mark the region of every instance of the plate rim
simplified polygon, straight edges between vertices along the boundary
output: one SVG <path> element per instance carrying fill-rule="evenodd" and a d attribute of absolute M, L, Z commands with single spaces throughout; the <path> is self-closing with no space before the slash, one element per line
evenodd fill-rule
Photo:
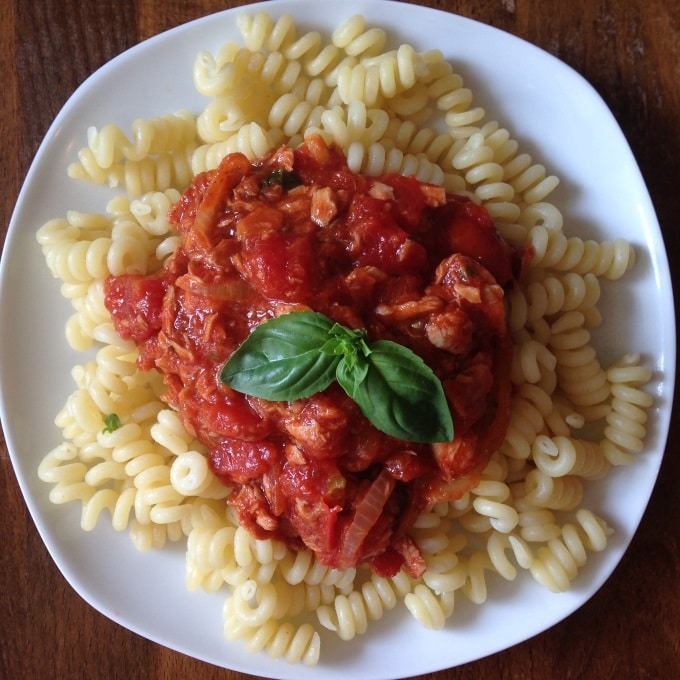
<path fill-rule="evenodd" d="M 7 303 L 3 301 L 6 295 L 4 282 L 7 276 L 7 253 L 16 249 L 15 241 L 18 241 L 18 229 L 16 225 L 26 196 L 30 193 L 31 183 L 41 161 L 49 148 L 56 144 L 62 121 L 70 115 L 72 109 L 77 109 L 78 98 L 86 95 L 94 82 L 120 65 L 124 60 L 133 59 L 137 54 L 146 50 L 150 44 L 161 43 L 177 33 L 185 31 L 204 22 L 216 21 L 225 16 L 233 16 L 244 11 L 251 13 L 263 9 L 294 6 L 305 4 L 300 0 L 276 0 L 272 2 L 262 2 L 218 11 L 179 25 L 157 34 L 129 48 L 98 69 L 86 78 L 67 100 L 48 129 L 30 165 L 19 192 L 9 224 L 0 262 L 0 315 Z M 46 534 L 48 529 L 28 493 L 23 476 L 19 471 L 20 467 L 15 461 L 17 447 L 15 446 L 13 428 L 8 428 L 4 416 L 6 395 L 0 383 L 0 407 L 9 454 L 21 490 L 34 522 L 52 558 L 65 578 L 84 599 L 107 617 L 147 638 L 186 654 L 185 650 L 169 645 L 165 641 L 151 637 L 148 632 L 141 632 L 122 620 L 118 620 L 108 612 L 96 605 L 81 593 L 76 584 L 72 583 L 62 567 L 61 561 L 55 558 Z M 604 101 L 588 81 L 575 70 L 546 51 L 524 39 L 473 19 L 435 8 L 400 3 L 400 8 L 407 7 L 410 11 L 429 14 L 433 12 L 446 16 L 448 21 L 452 17 L 461 20 L 504 34 L 532 49 L 537 50 L 556 63 L 567 69 L 592 91 L 604 107 L 609 111 Z M 675 384 L 675 346 L 667 348 L 666 358 L 668 371 L 664 376 L 663 384 L 670 388 L 666 397 L 671 402 Z M 670 408 L 656 413 L 657 425 L 666 431 L 660 437 L 661 450 L 655 480 L 658 475 L 667 441 L 670 418 Z M 661 271 L 655 267 L 656 273 L 663 277 L 666 273 L 670 283 L 670 274 L 666 250 L 652 253 L 660 261 Z M 651 215 L 663 245 L 663 236 L 644 179 L 640 172 L 640 179 L 648 200 Z M 545 630 L 544 628 L 524 636 L 509 644 L 487 653 L 482 656 L 502 651 Z M 361 4 L 367 7 L 374 6 L 387 6 L 390 0 L 370 0 Z M 674 326 L 674 311 L 671 288 L 669 308 L 673 315 L 672 322 Z M 443 669 L 438 665 L 436 668 L 425 668 L 418 672 L 430 672 Z M 594 595 L 611 573 L 610 571 L 589 597 Z M 575 607 L 569 613 L 553 622 L 555 624 L 563 620 L 579 607 Z M 4 355 L 4 340 L 0 337 L 0 356 Z M 234 668 L 248 673 L 261 672 L 246 668 Z M 643 505 L 643 511 L 647 507 L 651 493 L 651 489 Z M 619 126 L 619 130 L 629 152 L 631 150 Z M 481 658 L 477 656 L 473 659 L 459 661 L 456 665 Z M 299 677 L 295 675 L 278 675 L 270 677 Z M 614 567 L 615 568 L 623 555 L 623 550 Z M 635 531 L 626 542 L 626 549 Z M 317 671 L 325 670 L 322 664 Z M 612 115 L 612 121 L 618 126 Z M 211 663 L 208 659 L 202 659 Z M 585 603 L 586 599 L 579 606 Z"/>

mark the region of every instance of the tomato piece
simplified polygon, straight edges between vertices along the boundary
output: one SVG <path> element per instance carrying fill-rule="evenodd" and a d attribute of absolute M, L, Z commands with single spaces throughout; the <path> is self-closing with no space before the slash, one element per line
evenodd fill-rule
<path fill-rule="evenodd" d="M 459 253 L 478 260 L 493 276 L 500 285 L 504 286 L 513 279 L 513 251 L 500 236 L 494 223 L 486 210 L 469 199 L 461 197 L 453 197 L 446 205 L 439 209 L 438 218 L 441 222 L 447 251 L 454 253 Z"/>
<path fill-rule="evenodd" d="M 403 450 L 393 454 L 386 459 L 383 464 L 385 469 L 396 479 L 402 482 L 409 482 L 414 480 L 430 471 L 431 467 L 421 455 L 414 451 L 408 450 Z"/>
<path fill-rule="evenodd" d="M 341 151 L 335 146 L 328 147 L 320 138 L 312 137 L 296 149 L 294 155 L 294 172 L 305 184 L 329 187 L 335 191 L 342 190 L 355 191 L 362 182 L 361 178 L 350 171 L 347 165 L 346 160 Z"/>
<path fill-rule="evenodd" d="M 198 429 L 207 437 L 215 438 L 224 436 L 228 438 L 237 437 L 244 440 L 259 440 L 268 435 L 271 429 L 269 423 L 252 410 L 241 394 L 234 394 L 226 397 L 220 393 L 214 395 L 210 398 L 201 398 L 196 394 L 187 394 L 183 392 L 182 397 L 191 396 L 191 406 L 182 404 L 181 408 L 183 412 L 190 414 Z"/>
<path fill-rule="evenodd" d="M 415 177 L 391 174 L 381 177 L 382 181 L 393 188 L 394 196 L 391 202 L 391 213 L 394 220 L 402 227 L 410 233 L 418 231 L 422 221 L 424 211 L 427 205 L 426 196 L 421 189 L 422 185 Z"/>
<path fill-rule="evenodd" d="M 128 339 L 140 343 L 147 340 L 160 330 L 162 322 L 162 314 L 163 300 L 168 286 L 162 276 L 124 275 L 107 278 L 104 285 L 105 305 L 113 317 L 117 330 L 123 339 Z"/>
<path fill-rule="evenodd" d="M 388 548 L 385 552 L 372 558 L 369 562 L 372 571 L 378 576 L 385 578 L 389 578 L 395 576 L 401 568 L 404 562 L 404 557 L 393 548 Z"/>
<path fill-rule="evenodd" d="M 299 464 L 290 463 L 285 465 L 280 477 L 280 484 L 286 495 L 290 498 L 313 504 L 321 499 L 328 505 L 334 505 L 343 500 L 346 484 L 346 480 L 335 462 L 326 460 L 322 461 L 315 460 Z"/>
<path fill-rule="evenodd" d="M 245 238 L 240 259 L 242 274 L 248 283 L 260 294 L 271 299 L 304 301 L 315 291 L 317 280 L 316 254 L 311 236 L 288 233 L 274 232 L 263 238 L 259 237 Z"/>
<path fill-rule="evenodd" d="M 210 454 L 210 466 L 213 472 L 228 485 L 235 483 L 243 484 L 261 477 L 268 472 L 276 460 L 279 452 L 277 446 L 271 442 L 267 441 L 250 442 L 235 438 L 221 440 L 212 450 Z"/>
<path fill-rule="evenodd" d="M 357 266 L 374 266 L 389 274 L 405 274 L 421 270 L 427 264 L 427 253 L 421 244 L 413 240 L 410 234 L 396 223 L 392 218 L 390 204 L 365 194 L 354 196 L 347 218 L 347 249 Z"/>

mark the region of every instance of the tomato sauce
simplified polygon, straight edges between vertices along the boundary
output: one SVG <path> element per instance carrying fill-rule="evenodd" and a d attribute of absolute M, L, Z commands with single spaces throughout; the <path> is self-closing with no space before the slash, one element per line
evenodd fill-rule
<path fill-rule="evenodd" d="M 254 164 L 238 153 L 227 156 L 216 170 L 200 174 L 168 214 L 183 242 L 157 275 L 112 277 L 106 282 L 105 299 L 119 333 L 140 346 L 139 368 L 161 370 L 168 390 L 163 399 L 179 412 L 187 429 L 208 447 L 211 469 L 232 490 L 228 498 L 243 525 L 258 538 L 272 537 L 314 552 L 325 566 L 345 568 L 367 563 L 380 575 L 394 574 L 403 564 L 412 576 L 421 575 L 425 563 L 408 531 L 418 514 L 434 502 L 458 498 L 476 484 L 492 452 L 502 444 L 509 418 L 511 346 L 506 327 L 504 293 L 519 278 L 528 254 L 506 245 L 486 211 L 465 197 L 446 195 L 441 188 L 393 174 L 375 178 L 351 173 L 341 152 L 315 135 L 295 150 L 284 146 Z M 441 380 L 456 429 L 452 443 L 418 444 L 397 440 L 377 430 L 337 384 L 309 398 L 291 402 L 270 402 L 238 393 L 219 381 L 224 363 L 259 323 L 287 312 L 310 309 L 321 312 L 334 321 L 367 332 L 369 340 L 385 339 L 401 343 L 420 355 Z"/>

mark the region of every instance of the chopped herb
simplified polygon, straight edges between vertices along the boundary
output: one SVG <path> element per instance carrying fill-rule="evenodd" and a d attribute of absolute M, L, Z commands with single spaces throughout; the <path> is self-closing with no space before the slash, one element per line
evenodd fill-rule
<path fill-rule="evenodd" d="M 284 190 L 287 191 L 301 185 L 302 183 L 300 179 L 294 173 L 281 168 L 279 168 L 271 173 L 263 182 L 263 186 L 270 186 L 278 184 L 281 185 Z"/>
<path fill-rule="evenodd" d="M 102 429 L 104 433 L 109 433 L 113 432 L 121 427 L 122 423 L 118 415 L 114 413 L 111 413 L 106 416 L 104 421 L 106 426 Z"/>

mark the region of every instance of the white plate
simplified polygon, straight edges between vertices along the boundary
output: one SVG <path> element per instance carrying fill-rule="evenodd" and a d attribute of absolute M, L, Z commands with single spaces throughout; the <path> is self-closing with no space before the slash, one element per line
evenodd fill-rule
<path fill-rule="evenodd" d="M 224 642 L 221 632 L 221 596 L 186 592 L 182 547 L 140 555 L 126 535 L 113 532 L 103 520 L 93 533 L 80 532 L 78 505 L 55 507 L 47 501 L 48 488 L 37 479 L 36 468 L 43 455 L 60 441 L 53 420 L 72 387 L 69 369 L 84 358 L 68 349 L 62 332 L 71 310 L 48 271 L 34 236 L 38 225 L 71 209 L 103 211 L 109 193 L 66 178 L 65 168 L 85 141 L 86 126 L 116 122 L 126 130 L 135 118 L 156 116 L 186 107 L 198 113 L 206 102 L 194 92 L 191 73 L 194 56 L 199 49 L 215 50 L 228 38 L 238 39 L 235 23 L 237 10 L 229 10 L 177 28 L 138 45 L 107 64 L 78 89 L 55 120 L 37 154 L 19 198 L 6 241 L 0 273 L 0 324 L 1 416 L 10 453 L 22 491 L 43 540 L 64 576 L 83 598 L 108 617 L 154 641 L 214 664 L 260 676 L 323 680 L 353 676 L 365 680 L 411 676 L 469 662 L 521 642 L 560 621 L 591 597 L 613 571 L 637 528 L 657 476 L 668 432 L 675 368 L 675 326 L 669 270 L 658 223 L 639 169 L 615 120 L 596 92 L 575 72 L 545 52 L 499 30 L 454 15 L 396 2 L 345 0 L 341 3 L 286 0 L 245 8 L 252 13 L 262 8 L 274 15 L 291 11 L 301 27 L 330 29 L 350 14 L 362 12 L 371 24 L 385 27 L 397 43 L 409 41 L 419 49 L 441 48 L 476 94 L 476 101 L 513 133 L 523 148 L 563 180 L 553 199 L 564 211 L 568 233 L 585 237 L 630 239 L 639 254 L 634 271 L 621 282 L 605 287 L 603 305 L 608 322 L 596 341 L 607 359 L 636 349 L 654 370 L 653 392 L 656 400 L 649 424 L 646 449 L 632 469 L 618 470 L 591 491 L 587 502 L 617 529 L 612 543 L 603 555 L 594 555 L 568 594 L 552 595 L 527 577 L 510 584 L 495 578 L 486 604 L 477 607 L 459 600 L 455 614 L 442 632 L 425 631 L 403 610 L 395 610 L 348 645 L 325 635 L 321 665 L 313 670 L 245 652 L 241 645 Z"/>

